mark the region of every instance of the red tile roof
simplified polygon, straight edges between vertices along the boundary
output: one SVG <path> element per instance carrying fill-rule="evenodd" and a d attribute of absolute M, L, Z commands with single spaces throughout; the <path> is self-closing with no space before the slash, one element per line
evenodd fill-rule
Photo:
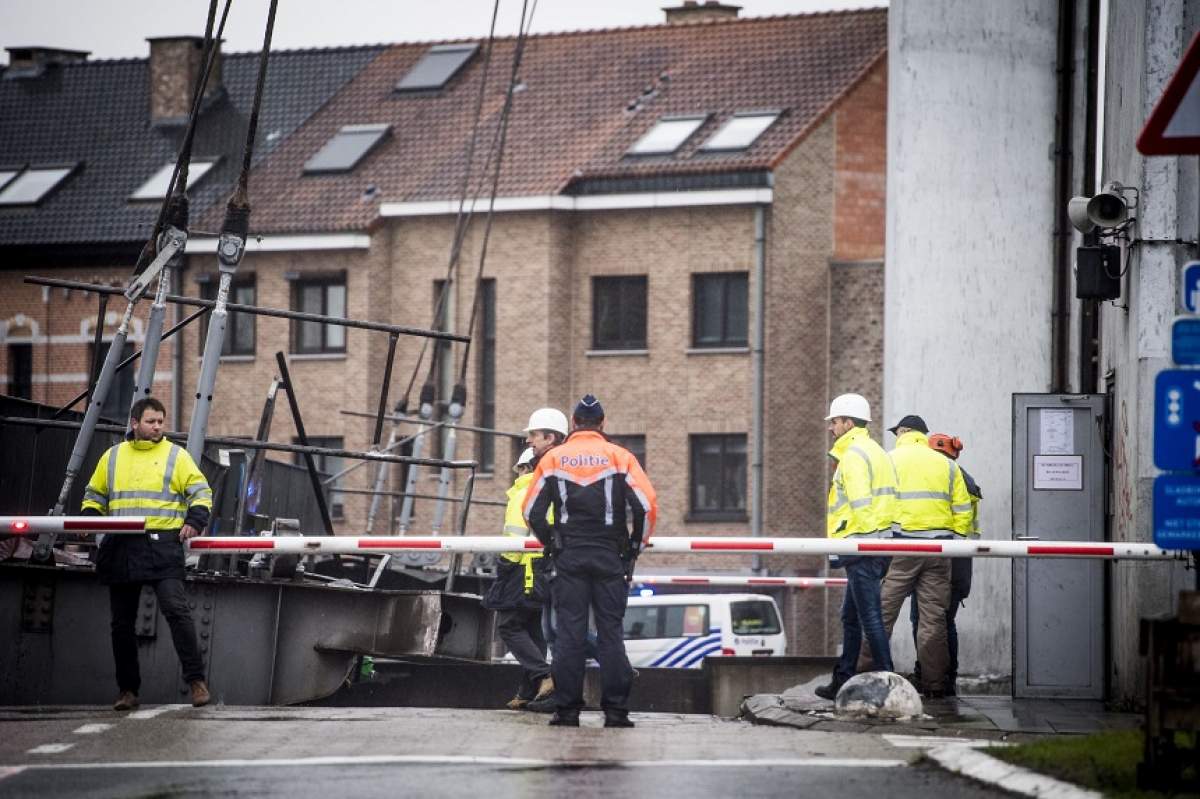
<path fill-rule="evenodd" d="M 498 196 L 559 194 L 580 179 L 695 175 L 770 169 L 886 54 L 887 9 L 868 10 L 536 35 L 528 39 L 520 72 L 525 88 L 515 96 Z M 257 232 L 311 232 L 365 229 L 378 214 L 379 202 L 450 200 L 459 198 L 483 60 L 482 50 L 440 93 L 427 96 L 397 93 L 392 89 L 431 44 L 397 44 L 386 49 L 254 171 L 251 179 L 252 229 Z M 392 133 L 349 173 L 303 175 L 303 164 L 344 124 L 390 123 Z M 785 112 L 748 150 L 730 153 L 701 153 L 697 148 L 734 112 L 780 108 Z M 708 120 L 675 155 L 631 158 L 624 154 L 661 116 L 709 113 Z M 516 39 L 496 39 L 476 152 L 475 174 L 479 173 L 503 104 Z M 637 111 L 626 108 L 641 97 Z M 368 185 L 378 190 L 365 198 Z"/>

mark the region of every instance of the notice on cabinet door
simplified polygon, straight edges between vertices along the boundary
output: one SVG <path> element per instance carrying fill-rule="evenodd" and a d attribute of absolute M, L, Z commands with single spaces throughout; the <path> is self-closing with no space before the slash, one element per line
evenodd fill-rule
<path fill-rule="evenodd" d="M 1074 452 L 1074 411 L 1070 409 L 1041 409 L 1039 413 L 1040 421 L 1039 453 L 1043 455 L 1065 455 Z"/>
<path fill-rule="evenodd" d="M 1083 490 L 1082 455 L 1050 456 L 1039 455 L 1034 457 L 1034 472 L 1033 489 L 1038 490 Z"/>

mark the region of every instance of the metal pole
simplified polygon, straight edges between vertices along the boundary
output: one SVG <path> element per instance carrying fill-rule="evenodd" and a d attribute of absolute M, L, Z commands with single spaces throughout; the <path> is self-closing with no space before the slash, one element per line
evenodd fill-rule
<path fill-rule="evenodd" d="M 163 234 L 159 242 L 176 241 L 180 247 L 163 269 L 160 275 L 143 342 L 141 359 L 131 405 L 151 394 L 160 346 L 163 336 L 163 331 L 166 308 L 166 297 L 170 290 L 172 270 L 181 266 L 187 234 L 172 225 Z"/>
<path fill-rule="evenodd" d="M 475 476 L 474 469 L 468 476 L 458 521 L 458 536 L 465 536 L 467 522 L 473 491 Z M 461 555 L 456 552 L 451 558 L 445 589 L 446 592 L 452 592 L 461 562 Z"/>
<path fill-rule="evenodd" d="M 752 536 L 762 536 L 764 485 L 764 422 L 765 418 L 764 389 L 765 304 L 766 300 L 765 240 L 766 236 L 765 209 L 764 205 L 756 205 L 754 218 L 755 228 L 755 271 L 754 275 L 755 287 L 754 315 L 755 319 L 752 347 L 752 415 L 751 508 L 750 527 Z M 752 570 L 760 574 L 763 568 L 760 556 L 755 555 L 752 560 Z"/>
<path fill-rule="evenodd" d="M 461 383 L 455 385 L 447 411 L 451 421 L 447 426 L 447 433 L 443 457 L 448 460 L 453 460 L 456 451 L 457 437 L 456 425 L 463 415 L 465 409 L 466 393 L 465 385 Z M 433 534 L 437 535 L 440 531 L 446 508 L 446 499 L 449 492 L 451 477 L 451 471 L 443 466 L 439 478 L 438 495 L 431 527 Z"/>
<path fill-rule="evenodd" d="M 380 393 L 380 399 L 374 433 L 372 439 L 372 446 L 377 448 L 381 442 L 383 425 L 387 407 L 387 401 L 392 373 L 396 348 L 398 339 L 398 333 L 389 333 L 389 342 L 385 370 Z"/>
<path fill-rule="evenodd" d="M 284 354 L 280 350 L 276 356 L 297 434 L 302 446 L 309 446 L 307 438 L 290 374 Z M 333 525 L 329 509 L 312 454 L 306 451 L 303 455 L 325 531 L 328 535 L 333 535 Z"/>
<path fill-rule="evenodd" d="M 405 496 L 402 504 L 399 523 L 399 530 L 400 536 L 406 534 L 411 522 L 414 498 L 419 471 L 419 467 L 415 464 L 409 466 L 404 490 Z M 431 421 L 433 414 L 434 387 L 427 383 L 422 387 L 420 400 L 419 415 L 422 420 Z M 425 437 L 421 436 L 414 441 L 412 457 L 417 458 L 421 457 L 424 446 Z"/>
<path fill-rule="evenodd" d="M 97 381 L 101 364 L 101 358 L 100 354 L 103 337 L 103 330 L 108 301 L 108 295 L 99 295 L 97 318 L 94 333 L 92 355 L 88 379 L 88 386 L 84 394 L 89 403 L 93 388 Z"/>
<path fill-rule="evenodd" d="M 165 341 L 191 322 L 208 312 L 209 308 L 201 308 L 171 327 L 162 335 L 161 340 Z M 87 398 L 92 390 L 89 384 L 89 388 L 55 411 L 51 418 L 57 419 L 79 402 Z M 127 366 L 141 358 L 143 352 L 139 351 L 133 353 L 120 362 L 115 369 L 117 373 L 123 371 Z M 175 401 L 174 406 L 179 407 L 180 403 Z M 176 368 L 176 373 L 180 372 Z"/>
<path fill-rule="evenodd" d="M 391 466 L 385 462 L 379 462 L 373 485 L 373 494 L 370 502 L 366 525 L 367 534 L 373 533 L 375 522 L 385 489 L 387 477 Z M 397 426 L 393 425 L 385 451 L 390 451 L 403 442 L 397 440 Z"/>
<path fill-rule="evenodd" d="M 217 371 L 223 346 L 228 314 L 227 303 L 231 283 L 245 251 L 245 237 L 236 232 L 224 231 L 220 235 L 217 248 L 219 272 L 219 285 L 214 309 L 211 314 L 189 431 L 186 449 L 197 464 L 201 461 L 215 386 Z"/>
<path fill-rule="evenodd" d="M 137 277 L 125 292 L 127 305 L 115 335 L 111 343 L 69 459 L 63 484 L 55 504 L 49 513 L 56 516 L 63 515 L 68 498 L 90 446 L 99 418 L 101 408 L 107 397 L 112 384 L 117 364 L 120 359 L 128 333 L 129 326 L 137 301 L 149 283 L 164 267 L 166 263 L 175 253 L 178 245 L 172 241 L 159 254 L 143 273 Z M 51 558 L 55 534 L 48 533 L 40 536 L 35 546 L 33 556 L 36 561 L 47 561 Z"/>

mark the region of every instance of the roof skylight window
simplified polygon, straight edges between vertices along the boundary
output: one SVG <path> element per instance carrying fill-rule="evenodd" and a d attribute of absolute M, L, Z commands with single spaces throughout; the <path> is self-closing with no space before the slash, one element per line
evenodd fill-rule
<path fill-rule="evenodd" d="M 663 117 L 647 132 L 633 144 L 626 153 L 630 155 L 664 155 L 674 153 L 706 120 L 707 116 L 690 116 L 686 117 Z"/>
<path fill-rule="evenodd" d="M 53 189 L 72 173 L 76 165 L 51 167 L 32 167 L 25 170 L 9 181 L 0 192 L 0 205 L 29 205 L 38 203 Z"/>
<path fill-rule="evenodd" d="M 19 174 L 21 168 L 0 168 L 0 191 L 14 178 Z"/>
<path fill-rule="evenodd" d="M 386 124 L 344 125 L 304 166 L 304 173 L 342 172 L 350 170 L 388 133 L 390 126 Z"/>
<path fill-rule="evenodd" d="M 706 151 L 739 150 L 749 148 L 757 139 L 778 117 L 779 112 L 768 112 L 736 114 L 728 120 L 702 145 L 701 149 Z"/>
<path fill-rule="evenodd" d="M 400 81 L 394 88 L 398 91 L 422 91 L 437 90 L 443 88 L 447 82 L 457 74 L 478 50 L 478 44 L 435 45 L 431 47 Z"/>
<path fill-rule="evenodd" d="M 165 197 L 175 165 L 172 161 L 165 165 L 153 175 L 136 191 L 130 196 L 130 200 L 146 200 L 161 199 Z M 197 159 L 190 162 L 186 189 L 190 189 L 216 164 L 218 159 Z"/>

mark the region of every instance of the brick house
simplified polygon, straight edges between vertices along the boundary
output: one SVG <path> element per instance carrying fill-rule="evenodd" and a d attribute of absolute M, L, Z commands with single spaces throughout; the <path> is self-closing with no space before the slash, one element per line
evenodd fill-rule
<path fill-rule="evenodd" d="M 467 372 L 467 424 L 519 431 L 532 408 L 549 404 L 568 411 L 581 394 L 594 392 L 607 407 L 608 429 L 641 456 L 661 498 L 660 535 L 750 535 L 754 487 L 754 345 L 760 274 L 764 277 L 762 533 L 823 537 L 828 439 L 823 418 L 831 395 L 857 389 L 877 404 L 881 396 L 887 10 L 739 19 L 734 6 L 684 4 L 661 25 L 531 36 L 524 51 L 504 155 Z M 466 333 L 476 295 L 475 271 L 484 237 L 486 190 L 466 235 L 442 319 L 433 317 L 438 289 L 446 276 L 486 48 L 477 41 L 387 46 L 260 162 L 251 176 L 252 231 L 260 237 L 238 271 L 239 301 Z M 219 372 L 210 433 L 251 433 L 280 351 L 288 353 L 309 437 L 354 449 L 368 448 L 374 423 L 341 412 L 375 410 L 389 342 L 383 334 L 244 318 Z M 781 593 L 793 653 L 831 652 L 840 591 Z M 518 448 L 506 439 L 459 433 L 458 456 L 481 461 L 475 497 L 501 499 Z M 496 40 L 485 90 L 472 185 L 499 121 L 515 40 Z M 641 569 L 746 572 L 746 556 L 648 558 Z M 183 291 L 208 292 L 215 280 L 214 240 L 192 240 Z M 404 396 L 422 347 L 420 339 L 401 339 L 390 389 L 393 401 Z M 177 382 L 191 390 L 199 370 L 199 330 L 184 334 Z M 454 344 L 432 377 L 443 409 L 464 353 Z M 338 493 L 339 530 L 361 529 L 368 498 Z M 822 574 L 822 559 L 768 557 L 762 564 L 773 573 Z M 481 505 L 471 513 L 470 533 L 495 533 L 497 510 Z M 287 441 L 293 434 L 286 406 L 278 409 L 272 438 Z M 418 501 L 413 530 L 429 529 L 432 503 Z M 216 231 L 221 210 L 214 207 L 195 227 Z M 366 469 L 346 478 L 342 488 L 368 488 Z M 410 407 L 428 372 L 428 356 L 416 376 Z M 431 494 L 436 476 L 425 473 L 417 491 Z M 182 419 L 190 414 L 189 391 L 182 391 Z"/>

